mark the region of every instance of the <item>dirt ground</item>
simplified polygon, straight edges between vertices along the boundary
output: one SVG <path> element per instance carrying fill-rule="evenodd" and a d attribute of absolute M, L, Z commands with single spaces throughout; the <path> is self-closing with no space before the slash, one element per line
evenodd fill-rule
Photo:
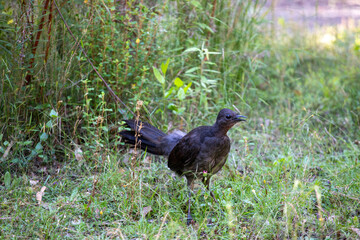
<path fill-rule="evenodd" d="M 360 0 L 267 0 L 266 6 L 269 10 L 268 19 L 270 20 L 274 19 L 276 24 L 278 18 L 283 18 L 287 22 L 295 23 L 301 25 L 311 28 L 318 26 L 338 26 L 349 27 L 360 26 Z"/>

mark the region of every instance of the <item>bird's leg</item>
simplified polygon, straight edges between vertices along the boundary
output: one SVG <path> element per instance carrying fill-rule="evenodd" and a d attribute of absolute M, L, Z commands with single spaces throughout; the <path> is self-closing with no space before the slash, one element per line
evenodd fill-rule
<path fill-rule="evenodd" d="M 190 225 L 193 221 L 191 214 L 191 193 L 193 190 L 194 185 L 193 182 L 194 179 L 190 177 L 187 177 L 187 182 L 189 193 L 188 208 L 187 221 L 187 225 Z"/>
<path fill-rule="evenodd" d="M 211 196 L 216 203 L 219 207 L 222 214 L 224 214 L 224 213 L 221 209 L 221 207 L 219 203 L 215 197 L 214 193 L 210 190 L 210 177 L 204 177 L 202 181 L 206 187 L 208 191 L 209 191 Z"/>
<path fill-rule="evenodd" d="M 214 194 L 213 193 L 210 189 L 210 177 L 204 177 L 203 179 L 203 183 L 206 187 L 206 188 L 210 193 L 211 196 L 218 205 L 218 203 L 217 199 L 216 199 Z"/>

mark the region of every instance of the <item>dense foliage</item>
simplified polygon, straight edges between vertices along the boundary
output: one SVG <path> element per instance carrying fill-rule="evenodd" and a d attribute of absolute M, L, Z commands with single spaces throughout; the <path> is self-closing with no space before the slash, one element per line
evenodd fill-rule
<path fill-rule="evenodd" d="M 288 30 L 269 31 L 262 0 L 217 1 L 195 0 L 190 1 L 60 0 L 9 1 L 0 0 L 0 113 L 0 195 L 3 200 L 0 207 L 0 228 L 5 237 L 48 238 L 120 237 L 124 239 L 143 238 L 169 238 L 279 239 L 303 237 L 326 238 L 356 238 L 359 234 L 360 194 L 359 190 L 360 90 L 360 38 L 359 29 L 330 32 L 335 39 L 325 44 L 318 40 L 326 33 Z M 129 153 L 122 148 L 117 133 L 123 119 L 139 116 L 165 131 L 176 127 L 188 130 L 200 125 L 213 123 L 218 110 L 225 107 L 236 108 L 249 118 L 248 122 L 231 130 L 232 148 L 226 168 L 214 180 L 213 185 L 225 213 L 210 203 L 208 193 L 199 191 L 195 195 L 194 214 L 198 224 L 187 229 L 183 219 L 187 194 L 185 183 L 172 176 L 164 163 L 141 152 Z M 113 99 L 100 77 L 104 79 L 127 107 Z"/>
<path fill-rule="evenodd" d="M 72 142 L 86 141 L 88 134 L 100 125 L 105 128 L 103 133 L 107 135 L 109 125 L 119 125 L 119 119 L 131 117 L 131 113 L 122 105 L 115 105 L 105 86 L 87 60 L 87 55 L 101 75 L 114 91 L 130 108 L 135 109 L 138 99 L 144 102 L 140 113 L 161 118 L 161 122 L 165 123 L 169 117 L 181 116 L 189 119 L 189 115 L 183 114 L 185 110 L 197 115 L 205 113 L 214 108 L 219 109 L 222 105 L 239 103 L 235 96 L 243 91 L 248 67 L 257 47 L 257 26 L 261 20 L 259 13 L 259 2 L 239 1 L 231 8 L 226 1 L 210 3 L 208 1 L 170 2 L 163 4 L 156 2 L 118 1 L 93 1 L 57 2 L 46 0 L 30 2 L 3 2 L 1 34 L 4 53 L 2 57 L 2 99 L 0 108 L 3 113 L 1 117 L 3 139 L 16 142 L 12 148 L 13 158 L 10 164 L 16 168 L 24 167 L 36 157 L 36 162 L 50 159 L 55 155 L 63 160 L 66 147 Z M 59 9 L 65 20 L 65 24 L 57 10 Z M 100 124 L 99 116 L 107 123 Z M 84 48 L 87 54 L 81 51 L 80 45 Z M 41 138 L 46 133 L 46 141 Z M 76 37 L 76 41 L 72 38 L 71 33 Z"/>

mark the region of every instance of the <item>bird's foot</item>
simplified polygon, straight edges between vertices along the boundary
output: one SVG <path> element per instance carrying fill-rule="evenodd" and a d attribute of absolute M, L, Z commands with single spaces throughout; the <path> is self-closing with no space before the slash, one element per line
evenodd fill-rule
<path fill-rule="evenodd" d="M 187 220 L 187 225 L 189 226 L 190 225 L 194 225 L 195 223 L 195 221 L 191 218 L 193 217 L 188 217 Z"/>

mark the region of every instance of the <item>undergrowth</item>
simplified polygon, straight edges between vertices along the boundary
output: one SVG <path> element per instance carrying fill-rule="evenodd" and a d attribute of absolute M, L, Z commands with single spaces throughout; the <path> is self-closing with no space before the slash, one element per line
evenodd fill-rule
<path fill-rule="evenodd" d="M 353 239 L 360 237 L 359 146 L 360 135 L 359 30 L 338 31 L 334 28 L 313 32 L 294 30 L 279 31 L 275 36 L 265 31 L 260 1 L 237 1 L 231 6 L 225 1 L 155 2 L 149 3 L 128 1 L 126 6 L 108 1 L 91 1 L 59 2 L 60 9 L 79 42 L 72 41 L 51 0 L 44 15 L 45 0 L 28 5 L 21 3 L 1 4 L 1 39 L 2 43 L 0 101 L 0 226 L 2 238 L 79 239 L 85 238 L 160 239 Z M 230 129 L 232 147 L 227 163 L 222 171 L 212 178 L 212 188 L 221 205 L 217 206 L 200 182 L 196 185 L 191 210 L 196 223 L 186 227 L 186 204 L 188 195 L 185 180 L 176 176 L 167 168 L 166 159 L 123 148 L 117 133 L 121 126 L 121 119 L 135 117 L 121 105 L 116 105 L 80 50 L 78 44 L 85 48 L 90 59 L 115 92 L 132 109 L 143 119 L 166 131 L 177 128 L 188 131 L 197 126 L 213 124 L 217 111 L 224 107 L 236 108 L 249 120 Z M 46 16 L 39 44 L 33 55 L 35 39 L 25 37 L 38 32 L 42 16 Z M 328 44 L 320 41 L 325 31 L 335 37 Z M 28 21 L 26 15 L 35 18 L 35 22 Z"/>

